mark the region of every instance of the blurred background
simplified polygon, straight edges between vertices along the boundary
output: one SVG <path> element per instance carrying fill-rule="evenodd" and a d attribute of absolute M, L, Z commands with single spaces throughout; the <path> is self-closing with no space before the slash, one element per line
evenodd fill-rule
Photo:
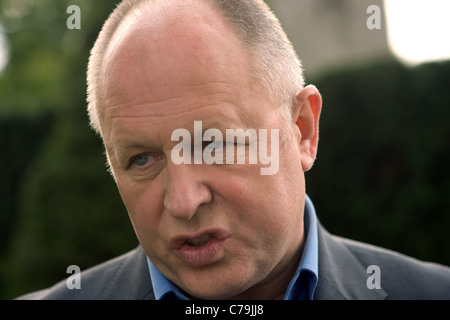
<path fill-rule="evenodd" d="M 314 83 L 322 93 L 324 105 L 321 120 L 319 153 L 315 165 L 307 175 L 307 191 L 315 204 L 321 224 L 335 234 L 389 248 L 422 259 L 450 265 L 450 125 L 450 24 L 446 20 L 450 12 L 450 2 L 445 0 L 272 0 L 267 2 L 278 16 L 303 62 L 307 83 Z M 68 276 L 65 269 L 74 263 L 84 269 L 134 248 L 138 243 L 114 183 L 106 170 L 102 142 L 89 128 L 86 112 L 85 75 L 89 52 L 103 23 L 119 0 L 0 0 L 0 299 L 9 299 L 30 291 L 46 287 Z M 74 12 L 66 12 L 70 4 L 80 7 L 80 29 L 69 29 Z"/>

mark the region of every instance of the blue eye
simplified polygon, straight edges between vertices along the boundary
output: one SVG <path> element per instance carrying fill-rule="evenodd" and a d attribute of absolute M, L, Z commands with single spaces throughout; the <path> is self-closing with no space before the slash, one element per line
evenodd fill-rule
<path fill-rule="evenodd" d="M 146 153 L 142 154 L 140 154 L 133 157 L 131 159 L 130 163 L 139 166 L 143 166 L 147 164 L 149 160 L 150 155 Z"/>

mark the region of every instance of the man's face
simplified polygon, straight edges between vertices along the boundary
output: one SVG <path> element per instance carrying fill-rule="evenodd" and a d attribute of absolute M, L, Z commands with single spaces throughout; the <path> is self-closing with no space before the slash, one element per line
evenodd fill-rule
<path fill-rule="evenodd" d="M 189 294 L 198 298 L 254 297 L 254 292 L 263 296 L 267 292 L 282 294 L 298 263 L 303 236 L 304 178 L 300 158 L 299 135 L 294 122 L 285 130 L 278 112 L 250 74 L 249 55 L 226 25 L 215 14 L 201 15 L 206 8 L 200 6 L 194 13 L 181 13 L 163 18 L 148 19 L 122 29 L 114 38 L 104 62 L 104 113 L 102 131 L 108 156 L 120 193 L 128 211 L 139 241 L 153 264 L 168 278 Z M 173 164 L 170 151 L 180 142 L 171 140 L 172 131 L 181 128 L 188 129 L 193 138 L 194 121 L 202 121 L 203 130 L 214 128 L 225 134 L 226 129 L 267 129 L 270 147 L 270 129 L 279 129 L 279 171 L 273 175 L 261 175 L 260 168 L 268 165 L 259 164 L 197 164 Z"/>

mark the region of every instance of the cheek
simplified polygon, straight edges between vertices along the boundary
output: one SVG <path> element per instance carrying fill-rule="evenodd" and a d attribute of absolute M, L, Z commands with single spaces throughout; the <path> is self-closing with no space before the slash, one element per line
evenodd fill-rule
<path fill-rule="evenodd" d="M 240 196 L 240 200 L 241 206 L 247 209 L 248 215 L 245 219 L 248 226 L 248 232 L 253 232 L 259 238 L 273 246 L 287 244 L 291 241 L 297 242 L 294 238 L 301 232 L 304 206 L 304 199 L 305 187 L 304 174 L 301 168 L 301 163 L 294 151 L 280 154 L 280 166 L 277 174 L 270 176 L 258 176 L 253 180 L 248 182 L 248 188 L 244 194 Z"/>
<path fill-rule="evenodd" d="M 300 222 L 302 215 L 302 201 L 301 190 L 292 181 L 292 176 L 285 177 L 281 169 L 276 175 L 270 176 L 263 176 L 259 175 L 252 177 L 243 177 L 238 181 L 227 181 L 230 185 L 226 186 L 224 185 L 219 189 L 224 190 L 221 194 L 227 207 L 227 211 L 234 230 L 242 240 L 243 238 L 247 245 L 262 248 L 275 245 L 278 238 L 282 243 L 286 237 L 290 236 L 291 232 L 299 231 L 301 227 Z M 298 188 L 297 192 L 292 188 Z"/>
<path fill-rule="evenodd" d="M 144 183 L 142 184 L 128 183 L 125 181 L 118 179 L 117 180 L 118 189 L 127 210 L 135 232 L 138 238 L 141 243 L 147 243 L 150 239 L 148 238 L 153 238 L 158 234 L 157 231 L 163 208 L 159 189 Z"/>

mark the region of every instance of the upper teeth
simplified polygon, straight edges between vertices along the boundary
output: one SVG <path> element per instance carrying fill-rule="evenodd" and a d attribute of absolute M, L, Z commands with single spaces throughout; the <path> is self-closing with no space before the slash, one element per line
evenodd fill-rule
<path fill-rule="evenodd" d="M 196 238 L 187 240 L 187 244 L 193 246 L 198 247 L 203 245 L 207 243 L 212 237 L 211 235 L 206 235 Z"/>

